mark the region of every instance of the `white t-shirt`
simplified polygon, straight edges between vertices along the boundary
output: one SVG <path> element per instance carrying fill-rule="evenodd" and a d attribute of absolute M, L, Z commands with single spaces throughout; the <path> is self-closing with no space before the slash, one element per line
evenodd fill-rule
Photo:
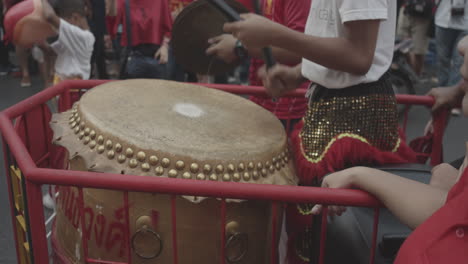
<path fill-rule="evenodd" d="M 393 56 L 396 22 L 396 0 L 313 0 L 305 30 L 306 34 L 321 37 L 335 38 L 344 36 L 344 23 L 349 21 L 370 20 L 381 20 L 375 54 L 372 65 L 367 74 L 360 76 L 340 71 L 332 70 L 303 58 L 302 69 L 303 76 L 316 83 L 328 88 L 343 88 L 362 83 L 367 83 L 377 81 L 390 67 Z M 342 58 L 334 58 L 338 60 Z"/>
<path fill-rule="evenodd" d="M 444 28 L 448 28 L 462 30 L 468 30 L 468 0 L 441 0 L 436 13 L 435 22 L 437 26 Z M 464 16 L 458 16 L 452 17 L 451 13 L 451 9 L 452 5 L 451 2 L 453 2 L 454 6 L 464 6 L 465 11 Z"/>
<path fill-rule="evenodd" d="M 80 77 L 83 79 L 89 79 L 91 68 L 91 58 L 95 39 L 93 35 L 90 31 L 84 30 L 65 21 L 61 18 L 60 23 L 58 40 L 50 45 L 57 54 L 55 65 L 55 72 L 63 79 Z"/>

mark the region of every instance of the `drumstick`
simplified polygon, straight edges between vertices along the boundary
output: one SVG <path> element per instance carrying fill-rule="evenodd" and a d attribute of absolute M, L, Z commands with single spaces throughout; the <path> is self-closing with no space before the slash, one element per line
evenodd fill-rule
<path fill-rule="evenodd" d="M 206 0 L 209 2 L 216 8 L 220 11 L 226 15 L 231 22 L 234 22 L 242 20 L 240 16 L 237 11 L 236 11 L 232 8 L 223 0 Z M 268 69 L 272 68 L 276 63 L 276 62 L 272 54 L 272 51 L 270 47 L 265 47 L 261 49 L 263 50 L 262 51 L 265 63 Z M 258 15 L 262 15 L 262 13 L 259 2 L 258 0 L 252 0 L 255 8 L 255 10 Z M 272 101 L 275 102 L 278 100 L 276 98 L 272 98 Z"/>
<path fill-rule="evenodd" d="M 273 56 L 272 51 L 270 47 L 264 47 L 262 50 L 265 63 L 268 69 L 272 68 L 276 63 L 276 62 Z M 252 0 L 252 1 L 255 11 L 256 14 L 259 15 L 263 16 L 263 15 L 259 0 Z"/>
<path fill-rule="evenodd" d="M 223 0 L 207 0 L 220 11 L 226 15 L 231 22 L 234 22 L 242 20 L 239 14 Z M 262 50 L 264 59 L 268 69 L 272 67 L 276 64 L 276 62 L 272 54 L 271 48 L 269 47 L 264 47 Z M 259 2 L 255 0 L 251 0 L 254 2 L 255 10 L 257 14 L 262 15 L 261 12 L 262 14 L 260 7 Z"/>

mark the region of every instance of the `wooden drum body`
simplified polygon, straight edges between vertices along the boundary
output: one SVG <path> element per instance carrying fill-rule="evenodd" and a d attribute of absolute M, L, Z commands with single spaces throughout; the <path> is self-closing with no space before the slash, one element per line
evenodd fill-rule
<path fill-rule="evenodd" d="M 133 80 L 106 84 L 98 87 L 85 94 L 72 110 L 54 116 L 51 125 L 54 130 L 55 143 L 65 147 L 70 155 L 70 169 L 75 170 L 137 175 L 135 181 L 140 177 L 167 177 L 191 180 L 257 183 L 260 191 L 263 184 L 295 185 L 296 179 L 287 144 L 287 138 L 280 122 L 269 112 L 240 97 L 204 87 L 165 81 Z M 245 201 L 229 200 L 226 204 L 226 224 L 222 227 L 221 200 L 212 198 L 180 196 L 173 200 L 169 195 L 153 193 L 129 193 L 127 198 L 123 192 L 92 189 L 83 189 L 84 215 L 79 214 L 79 191 L 73 187 L 60 187 L 57 202 L 57 217 L 53 232 L 55 253 L 65 262 L 84 263 L 84 252 L 81 239 L 87 236 L 87 253 L 89 258 L 109 261 L 128 262 L 128 246 L 133 263 L 172 263 L 175 254 L 174 243 L 177 247 L 178 263 L 186 264 L 199 263 L 221 263 L 222 229 L 226 237 L 224 252 L 226 263 L 269 263 L 271 255 L 271 245 L 272 215 L 270 203 L 261 201 Z M 276 221 L 276 234 L 280 233 L 282 214 L 280 209 Z M 175 201 L 176 222 L 174 224 L 172 206 Z M 129 214 L 129 224 L 126 219 L 127 207 Z M 85 221 L 83 229 L 80 221 L 83 217 Z M 177 241 L 173 241 L 173 230 Z M 130 235 L 125 237 L 127 229 Z"/>

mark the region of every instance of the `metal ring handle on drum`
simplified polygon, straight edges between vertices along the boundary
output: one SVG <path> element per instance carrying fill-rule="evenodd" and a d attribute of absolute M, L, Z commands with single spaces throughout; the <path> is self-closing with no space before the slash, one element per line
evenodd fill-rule
<path fill-rule="evenodd" d="M 241 246 L 243 246 L 243 250 L 236 256 L 234 257 L 225 256 L 227 262 L 232 264 L 233 263 L 237 263 L 243 260 L 247 254 L 248 250 L 248 235 L 244 233 L 235 233 L 231 235 L 230 235 L 225 245 L 225 251 L 235 242 L 238 240 L 241 242 Z M 245 242 L 245 243 L 242 242 L 246 241 Z"/>
<path fill-rule="evenodd" d="M 132 246 L 132 249 L 138 257 L 145 259 L 153 259 L 159 257 L 162 252 L 163 248 L 163 241 L 158 233 L 151 229 L 143 227 L 143 228 L 138 229 L 132 236 L 131 242 Z M 135 239 L 139 233 L 140 234 L 142 233 L 149 233 L 153 236 L 154 236 L 156 240 L 159 244 L 160 246 L 158 251 L 151 255 L 146 256 L 137 251 L 136 247 L 135 246 Z"/>

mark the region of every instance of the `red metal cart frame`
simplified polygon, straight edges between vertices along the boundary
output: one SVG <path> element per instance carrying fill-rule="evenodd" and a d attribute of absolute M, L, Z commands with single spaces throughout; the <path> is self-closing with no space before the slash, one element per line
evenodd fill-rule
<path fill-rule="evenodd" d="M 224 225 L 226 213 L 225 199 L 230 198 L 248 200 L 266 200 L 272 203 L 273 213 L 283 203 L 316 203 L 375 208 L 373 244 L 370 254 L 372 264 L 375 252 L 379 210 L 381 203 L 369 194 L 359 190 L 327 189 L 308 187 L 262 185 L 259 193 L 259 186 L 254 184 L 214 182 L 150 177 L 137 177 L 130 175 L 119 175 L 78 171 L 59 170 L 47 168 L 47 160 L 51 158 L 49 149 L 33 158 L 31 152 L 30 145 L 37 141 L 48 142 L 47 130 L 33 135 L 29 134 L 22 138 L 15 129 L 14 122 L 19 118 L 23 118 L 27 128 L 27 115 L 34 111 L 42 113 L 44 129 L 48 126 L 45 111 L 47 101 L 60 95 L 62 99 L 59 108 L 59 112 L 71 108 L 71 90 L 86 90 L 106 82 L 94 80 L 92 81 L 67 81 L 39 93 L 7 109 L 0 113 L 0 129 L 2 134 L 6 171 L 9 187 L 11 214 L 15 235 L 18 263 L 49 263 L 48 251 L 44 221 L 41 186 L 45 184 L 78 187 L 79 193 L 81 223 L 84 225 L 82 188 L 91 188 L 119 190 L 124 192 L 124 200 L 128 203 L 128 192 L 148 192 L 172 195 L 172 211 L 173 223 L 172 233 L 174 246 L 173 263 L 178 264 L 176 241 L 177 228 L 175 224 L 176 213 L 175 209 L 176 195 L 187 195 L 223 198 L 220 210 L 220 216 Z M 433 115 L 434 127 L 433 147 L 430 156 L 432 166 L 442 162 L 442 140 L 448 112 L 440 112 Z M 261 95 L 265 94 L 264 88 L 256 87 L 205 84 L 205 86 L 237 94 Z M 398 95 L 398 103 L 409 105 L 433 106 L 433 98 L 424 96 Z M 319 262 L 323 264 L 327 223 L 325 214 L 323 215 Z M 86 263 L 117 263 L 108 261 L 90 259 L 87 255 L 86 234 L 83 240 Z M 277 263 L 277 250 L 274 246 L 271 253 L 271 263 Z M 286 96 L 304 96 L 305 90 L 298 90 Z M 127 242 L 128 263 L 132 263 L 131 250 Z M 225 264 L 224 250 L 221 250 L 221 262 Z M 277 235 L 272 228 L 272 244 Z M 225 232 L 221 230 L 221 241 L 225 241 Z M 124 241 L 129 242 L 128 227 Z M 128 206 L 125 213 L 128 225 Z M 37 138 L 41 135 L 46 138 Z"/>

